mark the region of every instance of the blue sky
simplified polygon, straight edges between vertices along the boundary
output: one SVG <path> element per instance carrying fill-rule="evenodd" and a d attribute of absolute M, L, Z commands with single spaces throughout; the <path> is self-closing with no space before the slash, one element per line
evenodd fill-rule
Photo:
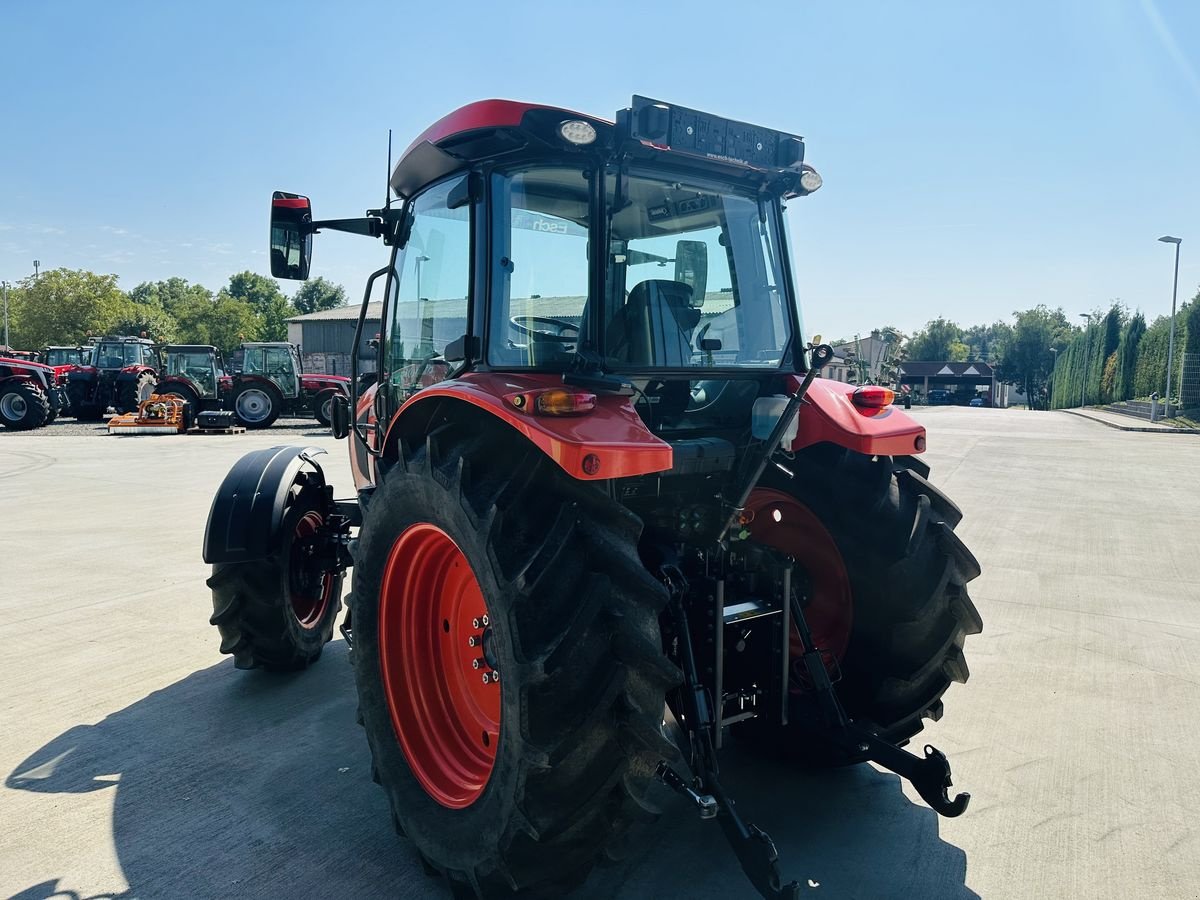
<path fill-rule="evenodd" d="M 310 194 L 318 216 L 353 216 L 383 201 L 387 128 L 401 149 L 429 123 L 462 103 L 490 96 L 534 100 L 609 116 L 639 93 L 802 134 L 826 186 L 790 209 L 798 277 L 807 327 L 833 338 L 889 322 L 909 330 L 940 314 L 968 324 L 993 320 L 1040 302 L 1080 312 L 1118 297 L 1152 317 L 1170 308 L 1171 248 L 1154 240 L 1167 232 L 1184 237 L 1180 296 L 1195 293 L 1200 272 L 1200 5 L 1186 0 L 1012 0 L 1008 2 L 568 3 L 191 3 L 47 3 L 0 5 L 0 279 L 19 280 L 40 263 L 117 273 L 124 287 L 177 274 L 215 289 L 242 268 L 266 272 L 268 194 L 277 188 Z M 327 233 L 317 240 L 313 272 L 342 282 L 354 298 L 384 249 L 368 239 Z"/>

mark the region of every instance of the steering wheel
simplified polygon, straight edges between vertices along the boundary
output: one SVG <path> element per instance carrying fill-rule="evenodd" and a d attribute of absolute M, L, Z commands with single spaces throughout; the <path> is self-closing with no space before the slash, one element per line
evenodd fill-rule
<path fill-rule="evenodd" d="M 576 343 L 580 333 L 580 326 L 567 321 L 550 317 L 525 315 L 510 317 L 510 324 L 519 332 L 530 337 L 535 337 L 540 340 L 568 344 Z M 538 328 L 529 327 L 530 325 L 546 325 L 557 330 L 552 332 Z M 563 333 L 567 331 L 574 332 L 570 335 Z"/>

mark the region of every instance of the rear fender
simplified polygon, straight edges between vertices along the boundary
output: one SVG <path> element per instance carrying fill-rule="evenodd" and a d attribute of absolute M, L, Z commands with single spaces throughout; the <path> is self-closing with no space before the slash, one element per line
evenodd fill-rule
<path fill-rule="evenodd" d="M 924 452 L 926 443 L 925 428 L 896 406 L 889 406 L 879 409 L 858 407 L 850 400 L 857 386 L 823 378 L 815 378 L 799 411 L 797 436 L 791 446 L 794 451 L 819 443 L 828 442 L 865 455 L 903 456 Z M 799 379 L 789 379 L 790 392 L 794 392 L 799 385 Z"/>
<path fill-rule="evenodd" d="M 203 558 L 206 563 L 233 563 L 265 558 L 277 549 L 289 490 L 307 466 L 309 486 L 315 486 L 325 493 L 326 482 L 322 468 L 314 459 L 326 451 L 315 447 L 279 446 L 251 452 L 243 456 L 226 475 L 213 500 L 204 537 Z"/>
<path fill-rule="evenodd" d="M 458 402 L 492 417 L 515 430 L 560 466 L 569 476 L 581 480 L 600 480 L 642 475 L 672 468 L 672 448 L 646 428 L 627 396 L 597 394 L 595 409 L 586 414 L 560 417 L 536 415 L 517 408 L 509 398 L 551 388 L 563 388 L 562 376 L 485 373 L 470 373 L 420 390 L 404 404 L 389 425 L 384 443 L 386 456 L 396 451 L 399 439 L 406 434 L 421 434 L 439 402 Z"/>

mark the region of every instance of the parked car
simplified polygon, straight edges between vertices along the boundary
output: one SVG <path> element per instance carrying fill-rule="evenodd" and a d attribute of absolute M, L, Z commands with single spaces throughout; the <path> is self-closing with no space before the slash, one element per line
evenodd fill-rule
<path fill-rule="evenodd" d="M 953 395 L 951 391 L 942 389 L 931 389 L 928 393 L 928 405 L 949 405 L 953 403 Z"/>
<path fill-rule="evenodd" d="M 971 407 L 982 407 L 985 405 L 983 399 L 978 397 L 975 397 L 970 400 L 968 405 Z"/>

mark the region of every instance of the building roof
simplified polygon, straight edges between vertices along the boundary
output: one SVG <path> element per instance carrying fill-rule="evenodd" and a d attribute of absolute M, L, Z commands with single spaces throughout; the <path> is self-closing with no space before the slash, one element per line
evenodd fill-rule
<path fill-rule="evenodd" d="M 979 376 L 985 379 L 990 379 L 993 375 L 992 367 L 988 363 L 978 362 L 908 361 L 900 363 L 900 370 L 903 377 L 964 377 Z"/>
<path fill-rule="evenodd" d="M 315 321 L 342 320 L 357 320 L 361 308 L 360 304 L 350 304 L 331 309 L 290 317 L 285 321 L 300 323 Z M 380 321 L 382 307 L 382 301 L 376 301 L 368 304 L 366 320 Z"/>

